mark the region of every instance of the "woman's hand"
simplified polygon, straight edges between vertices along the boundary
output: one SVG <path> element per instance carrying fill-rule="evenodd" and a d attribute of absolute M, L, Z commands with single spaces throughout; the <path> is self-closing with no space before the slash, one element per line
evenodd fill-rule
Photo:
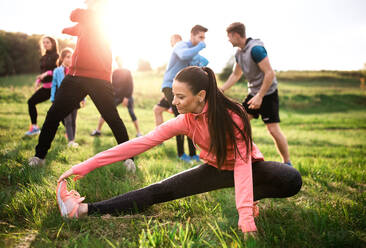
<path fill-rule="evenodd" d="M 263 100 L 263 96 L 262 98 L 259 94 L 256 94 L 255 96 L 248 101 L 249 107 L 247 108 L 252 109 L 259 109 L 261 106 Z"/>
<path fill-rule="evenodd" d="M 69 177 L 74 174 L 73 171 L 72 167 L 71 169 L 68 170 L 62 174 L 58 180 L 58 182 L 60 182 L 65 179 Z"/>
<path fill-rule="evenodd" d="M 48 72 L 47 71 L 39 75 L 39 79 L 42 80 L 48 75 Z"/>
<path fill-rule="evenodd" d="M 122 105 L 125 107 L 129 106 L 128 105 L 128 98 L 125 97 L 122 102 Z"/>

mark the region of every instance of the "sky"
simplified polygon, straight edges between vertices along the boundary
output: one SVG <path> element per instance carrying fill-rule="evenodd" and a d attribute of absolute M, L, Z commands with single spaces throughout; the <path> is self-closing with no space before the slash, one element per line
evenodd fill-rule
<path fill-rule="evenodd" d="M 139 59 L 148 60 L 154 69 L 168 63 L 171 52 L 170 39 L 171 34 L 179 33 L 185 41 L 190 38 L 190 30 L 196 23 L 208 28 L 206 35 L 206 48 L 200 53 L 210 61 L 209 66 L 219 73 L 236 51 L 228 41 L 226 27 L 233 22 L 241 22 L 245 24 L 247 31 L 247 37 L 259 38 L 264 42 L 271 65 L 276 70 L 358 70 L 363 68 L 366 61 L 366 0 L 358 0 L 228 0 L 222 1 L 202 0 L 198 1 L 194 0 L 177 1 L 173 0 L 136 0 L 132 1 L 110 0 L 111 7 L 109 16 L 110 20 L 109 27 L 112 31 L 113 54 L 122 56 L 125 67 L 131 70 L 135 70 Z M 75 8 L 84 8 L 83 0 L 65 0 L 61 1 L 47 0 L 0 0 L 0 29 L 11 32 L 21 32 L 29 34 L 47 34 L 62 38 L 70 38 L 61 34 L 62 28 L 74 25 L 69 19 L 70 12 Z"/>

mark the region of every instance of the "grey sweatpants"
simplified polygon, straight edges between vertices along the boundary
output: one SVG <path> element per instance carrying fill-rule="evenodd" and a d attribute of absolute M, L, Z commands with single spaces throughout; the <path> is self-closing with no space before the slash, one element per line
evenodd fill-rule
<path fill-rule="evenodd" d="M 75 139 L 76 127 L 76 121 L 77 113 L 78 109 L 77 108 L 74 110 L 68 115 L 64 118 L 64 122 L 66 130 L 66 134 L 67 134 L 68 141 L 72 141 Z"/>

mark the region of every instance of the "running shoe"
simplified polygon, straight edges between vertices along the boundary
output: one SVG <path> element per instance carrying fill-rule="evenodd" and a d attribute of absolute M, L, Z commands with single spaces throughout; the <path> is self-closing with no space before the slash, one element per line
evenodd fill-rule
<path fill-rule="evenodd" d="M 28 165 L 32 167 L 41 166 L 45 164 L 45 159 L 37 158 L 39 157 L 33 156 L 35 157 L 31 157 L 28 161 Z"/>
<path fill-rule="evenodd" d="M 100 136 L 101 134 L 101 132 L 96 130 L 95 130 L 89 135 L 94 136 Z"/>
<path fill-rule="evenodd" d="M 129 172 L 135 173 L 136 171 L 136 166 L 133 160 L 132 159 L 128 159 L 124 161 L 124 165 L 126 166 L 126 170 Z"/>
<path fill-rule="evenodd" d="M 198 155 L 195 155 L 190 157 L 191 161 L 198 162 L 200 162 L 200 159 Z"/>
<path fill-rule="evenodd" d="M 179 159 L 187 163 L 191 163 L 191 157 L 184 153 L 183 155 L 179 157 Z"/>
<path fill-rule="evenodd" d="M 67 189 L 67 182 L 66 180 L 62 180 L 62 181 L 58 183 L 56 191 L 57 201 L 60 212 L 62 217 L 71 218 L 79 218 L 78 212 L 81 202 L 86 198 L 84 197 L 80 197 L 80 195 L 77 191 L 73 190 L 69 191 Z"/>
<path fill-rule="evenodd" d="M 290 162 L 292 161 L 289 161 L 285 163 L 287 165 L 293 167 L 292 163 Z"/>
<path fill-rule="evenodd" d="M 71 141 L 68 143 L 68 147 L 77 148 L 79 147 L 79 144 L 73 141 Z"/>
<path fill-rule="evenodd" d="M 37 127 L 33 127 L 31 124 L 29 131 L 26 132 L 25 135 L 30 136 L 36 135 L 40 133 L 40 129 Z"/>

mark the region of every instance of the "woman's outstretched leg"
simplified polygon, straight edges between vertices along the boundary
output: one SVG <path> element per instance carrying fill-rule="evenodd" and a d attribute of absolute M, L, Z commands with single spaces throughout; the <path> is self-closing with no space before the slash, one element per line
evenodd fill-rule
<path fill-rule="evenodd" d="M 104 201 L 88 204 L 88 214 L 97 213 L 105 214 L 108 213 L 112 214 L 116 213 L 136 211 L 140 211 L 154 204 L 165 202 L 201 193 L 223 188 L 232 187 L 234 186 L 233 175 L 233 171 L 220 171 L 216 168 L 207 164 L 202 164 L 172 176 L 159 182 L 148 186 L 144 188 L 132 191 Z"/>
<path fill-rule="evenodd" d="M 221 171 L 210 165 L 206 164 L 202 164 L 172 176 L 166 179 L 152 185 L 120 195 L 110 199 L 94 203 L 80 204 L 79 212 L 79 216 L 83 215 L 96 213 L 105 214 L 118 214 L 122 212 L 126 213 L 141 211 L 152 205 L 169 201 L 193 195 L 223 188 L 234 187 L 234 172 L 225 170 Z M 302 182 L 299 172 L 295 169 L 283 163 L 262 161 L 252 163 L 254 201 L 266 198 L 281 198 L 293 196 L 298 193 L 301 188 Z"/>

